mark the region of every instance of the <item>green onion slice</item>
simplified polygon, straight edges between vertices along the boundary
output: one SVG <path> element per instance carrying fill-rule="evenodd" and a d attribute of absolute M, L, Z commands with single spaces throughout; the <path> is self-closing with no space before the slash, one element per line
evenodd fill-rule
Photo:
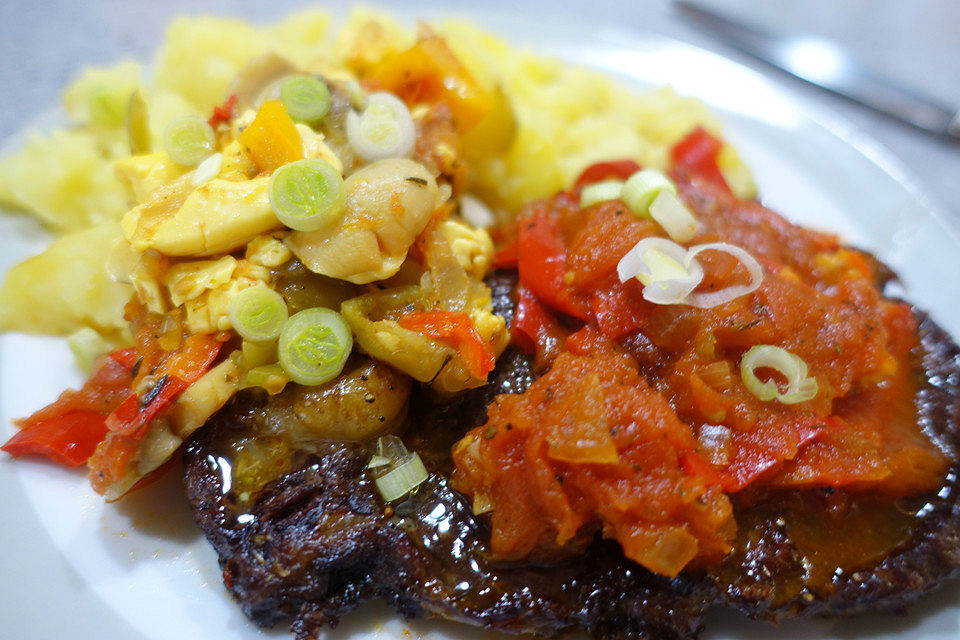
<path fill-rule="evenodd" d="M 271 395 L 275 395 L 281 392 L 289 381 L 289 378 L 285 371 L 277 364 L 270 364 L 256 367 L 248 371 L 245 375 L 240 388 L 260 387 L 264 389 Z"/>
<path fill-rule="evenodd" d="M 681 243 L 688 242 L 696 235 L 700 228 L 700 222 L 675 193 L 668 190 L 662 190 L 654 199 L 648 210 L 650 215 L 663 229 L 672 240 Z"/>
<path fill-rule="evenodd" d="M 342 176 L 329 162 L 319 159 L 305 159 L 286 164 L 275 171 L 269 185 L 269 197 L 271 206 L 278 219 L 288 227 L 301 231 L 314 231 L 329 225 L 341 216 L 345 206 L 345 188 Z"/>
<path fill-rule="evenodd" d="M 399 499 L 428 479 L 429 475 L 422 461 L 417 453 L 412 453 L 401 463 L 383 475 L 375 479 L 375 483 L 384 500 L 389 502 Z"/>
<path fill-rule="evenodd" d="M 761 400 L 768 401 L 775 399 L 785 404 L 795 404 L 813 399 L 818 394 L 818 384 L 816 379 L 807 375 L 808 370 L 806 362 L 798 356 L 780 347 L 769 345 L 757 345 L 750 348 L 743 356 L 740 363 L 741 377 L 749 392 Z M 787 390 L 782 392 L 776 382 L 772 380 L 761 382 L 754 372 L 760 368 L 771 368 L 785 377 L 787 381 Z"/>
<path fill-rule="evenodd" d="M 580 208 L 586 208 L 601 202 L 619 199 L 625 182 L 619 180 L 611 179 L 588 185 L 583 188 L 581 192 L 580 203 Z"/>
<path fill-rule="evenodd" d="M 347 134 L 350 145 L 363 160 L 370 162 L 382 159 L 407 156 L 413 149 L 416 133 L 416 128 L 409 110 L 403 102 L 393 94 L 386 92 L 379 92 L 368 95 L 366 107 L 360 115 L 351 110 L 347 115 Z"/>
<path fill-rule="evenodd" d="M 245 340 L 256 342 L 263 342 L 275 340 L 280 336 L 281 330 L 288 317 L 288 310 L 283 298 L 280 294 L 265 286 L 256 286 L 243 289 L 234 296 L 229 305 L 229 316 L 235 330 Z"/>
<path fill-rule="evenodd" d="M 351 331 L 339 313 L 328 309 L 318 307 L 301 311 L 292 316 L 286 321 L 280 334 L 278 351 L 280 364 L 294 382 L 304 385 L 320 385 L 336 377 L 342 370 L 352 348 L 353 343 Z"/>
<path fill-rule="evenodd" d="M 650 217 L 649 208 L 654 199 L 664 191 L 676 194 L 677 190 L 675 185 L 662 172 L 652 169 L 644 169 L 635 173 L 627 179 L 623 186 L 620 197 L 625 203 L 634 215 L 643 218 Z"/>
<path fill-rule="evenodd" d="M 314 124 L 320 121 L 329 111 L 331 103 L 330 91 L 326 83 L 314 76 L 308 75 L 295 75 L 287 78 L 282 82 L 280 89 L 280 99 L 284 104 L 290 116 L 308 124 Z"/>
<path fill-rule="evenodd" d="M 166 128 L 163 135 L 163 147 L 173 160 L 180 165 L 189 166 L 195 166 L 214 153 L 216 142 L 215 133 L 208 123 L 196 116 L 185 116 L 172 121 Z"/>

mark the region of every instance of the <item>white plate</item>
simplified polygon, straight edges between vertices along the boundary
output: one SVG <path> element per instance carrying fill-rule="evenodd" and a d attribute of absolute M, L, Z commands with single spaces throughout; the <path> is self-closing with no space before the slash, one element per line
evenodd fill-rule
<path fill-rule="evenodd" d="M 25 640 L 72 637 L 112 640 L 290 637 L 284 629 L 266 633 L 249 624 L 222 585 L 215 555 L 192 521 L 177 474 L 110 507 L 90 490 L 82 476 L 36 461 L 13 462 L 0 458 L 2 537 L 0 541 L 0 637 Z M 926 309 L 955 336 L 960 336 L 960 280 L 956 276 L 960 242 L 957 227 L 920 196 L 900 167 L 863 136 L 842 125 L 812 116 L 782 88 L 746 68 L 691 46 L 655 35 L 602 33 L 592 38 L 578 30 L 481 16 L 479 21 L 512 40 L 571 61 L 604 69 L 640 86 L 666 83 L 709 102 L 727 123 L 727 133 L 754 170 L 764 201 L 790 218 L 842 233 L 849 241 L 875 252 L 900 274 L 908 298 Z M 960 636 L 960 588 L 955 584 L 915 606 L 911 616 L 892 618 L 879 616 L 839 622 L 809 621 L 774 627 L 752 623 L 729 614 L 710 614 L 706 638 L 850 638 L 954 640 Z M 0 439 L 13 434 L 10 418 L 26 415 L 80 381 L 63 341 L 11 335 L 0 338 Z M 492 637 L 448 622 L 402 622 L 374 604 L 349 617 L 330 637 L 400 637 L 403 628 L 425 638 Z M 4 218 L 0 220 L 0 270 L 43 246 L 45 236 L 22 218 Z"/>

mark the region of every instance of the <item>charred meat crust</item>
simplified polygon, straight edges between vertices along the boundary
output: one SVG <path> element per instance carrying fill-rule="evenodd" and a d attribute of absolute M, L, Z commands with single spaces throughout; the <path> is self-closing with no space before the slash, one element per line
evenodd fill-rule
<path fill-rule="evenodd" d="M 575 626 L 590 629 L 597 638 L 695 638 L 711 593 L 708 585 L 685 579 L 666 580 L 624 560 L 615 544 L 597 541 L 583 557 L 549 566 L 510 566 L 486 560 L 483 545 L 490 532 L 462 496 L 448 488 L 443 473 L 433 473 L 411 498 L 391 510 L 385 510 L 364 470 L 372 451 L 366 444 L 326 442 L 297 469 L 270 485 L 248 510 L 236 510 L 230 491 L 225 494 L 216 453 L 225 440 L 242 434 L 245 414 L 257 410 L 255 397 L 240 398 L 190 443 L 185 461 L 187 493 L 198 522 L 218 552 L 225 582 L 251 620 L 268 627 L 292 617 L 297 638 L 314 638 L 323 625 L 334 623 L 366 600 L 383 599 L 405 617 L 439 616 L 511 632 L 531 632 L 550 637 Z"/>
<path fill-rule="evenodd" d="M 952 460 L 941 489 L 921 510 L 919 520 L 908 539 L 894 552 L 873 566 L 834 576 L 829 594 L 804 591 L 785 602 L 776 602 L 774 580 L 758 577 L 776 574 L 776 566 L 787 572 L 799 562 L 797 550 L 782 527 L 775 520 L 763 523 L 758 542 L 750 551 L 744 573 L 753 577 L 733 585 L 721 586 L 721 602 L 736 607 L 752 617 L 773 620 L 796 616 L 849 615 L 871 611 L 901 611 L 917 598 L 950 579 L 960 577 L 960 452 L 960 350 L 947 334 L 922 312 L 915 311 L 919 324 L 922 353 L 917 354 L 926 383 L 916 398 L 920 424 L 929 436 L 936 441 Z"/>

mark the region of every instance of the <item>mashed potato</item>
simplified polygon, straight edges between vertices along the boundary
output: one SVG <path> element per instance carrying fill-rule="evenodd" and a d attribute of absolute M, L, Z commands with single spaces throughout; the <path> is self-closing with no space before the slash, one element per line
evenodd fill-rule
<path fill-rule="evenodd" d="M 155 147 L 167 122 L 186 114 L 206 114 L 223 99 L 234 76 L 251 60 L 272 50 L 304 69 L 329 73 L 332 68 L 357 72 L 415 41 L 414 31 L 384 15 L 365 10 L 353 11 L 338 34 L 332 33 L 329 13 L 313 10 L 295 14 L 275 25 L 263 29 L 237 20 L 211 17 L 181 18 L 173 22 L 157 55 L 151 83 L 137 63 L 129 61 L 84 72 L 65 92 L 64 103 L 72 127 L 30 137 L 18 154 L 0 160 L 0 204 L 31 213 L 55 233 L 69 233 L 94 228 L 91 238 L 100 239 L 130 206 L 129 195 L 114 174 L 113 162 L 127 156 L 126 109 L 132 91 L 139 90 L 149 106 L 149 127 Z M 631 92 L 601 73 L 574 67 L 512 46 L 466 22 L 441 22 L 430 27 L 448 38 L 451 47 L 480 84 L 505 96 L 517 120 L 516 138 L 507 150 L 475 159 L 469 177 L 470 189 L 503 212 L 511 213 L 530 200 L 544 197 L 566 186 L 590 163 L 615 158 L 633 158 L 645 166 L 664 168 L 670 146 L 698 123 L 716 131 L 719 127 L 702 103 L 664 88 L 642 93 Z M 89 251 L 82 251 L 71 261 L 64 247 L 81 248 L 80 235 L 53 246 L 50 255 L 11 271 L 3 288 L 2 328 L 66 334 L 86 325 L 109 332 L 120 313 L 124 288 L 111 288 L 99 279 L 91 295 L 53 295 L 75 280 L 70 272 L 90 275 L 99 268 Z M 721 165 L 734 191 L 745 198 L 754 195 L 752 178 L 731 147 L 721 155 Z M 38 318 L 55 317 L 57 322 L 37 322 Z"/>

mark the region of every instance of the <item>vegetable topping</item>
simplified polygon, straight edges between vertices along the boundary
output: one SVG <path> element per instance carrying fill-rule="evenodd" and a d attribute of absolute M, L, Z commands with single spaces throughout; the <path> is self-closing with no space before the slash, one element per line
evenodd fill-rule
<path fill-rule="evenodd" d="M 280 87 L 280 99 L 284 104 L 290 116 L 297 120 L 311 124 L 319 122 L 329 112 L 331 101 L 329 88 L 322 80 L 314 76 L 304 75 L 294 75 L 283 81 Z"/>
<path fill-rule="evenodd" d="M 331 224 L 342 214 L 345 204 L 345 191 L 343 177 L 329 162 L 319 159 L 305 159 L 284 165 L 275 171 L 269 184 L 270 204 L 278 219 L 290 228 L 301 231 L 313 231 Z"/>
<path fill-rule="evenodd" d="M 757 345 L 750 348 L 741 359 L 740 366 L 741 377 L 748 390 L 759 399 L 766 401 L 776 399 L 785 404 L 793 404 L 811 400 L 817 395 L 818 387 L 816 379 L 807 376 L 807 364 L 799 357 L 782 348 L 770 345 Z M 770 368 L 782 375 L 787 381 L 787 390 L 782 393 L 774 379 L 762 383 L 756 375 L 756 369 Z"/>
<path fill-rule="evenodd" d="M 231 300 L 229 314 L 234 329 L 246 340 L 257 342 L 273 341 L 279 338 L 282 328 L 288 317 L 287 307 L 281 295 L 269 288 L 257 286 L 243 289 Z"/>
<path fill-rule="evenodd" d="M 351 145 L 359 156 L 369 162 L 389 158 L 406 157 L 413 148 L 415 137 L 415 127 L 410 113 L 405 104 L 394 95 L 389 93 L 375 93 L 368 96 L 366 106 L 360 115 L 352 111 L 347 114 L 347 134 Z"/>
<path fill-rule="evenodd" d="M 164 131 L 163 140 L 164 149 L 176 163 L 187 166 L 196 166 L 215 152 L 216 140 L 212 127 L 198 117 L 188 116 L 172 121 Z"/>
<path fill-rule="evenodd" d="M 338 313 L 329 309 L 321 308 L 313 308 L 301 311 L 289 318 L 283 326 L 279 339 L 279 356 L 280 364 L 292 380 L 302 385 L 319 385 L 334 378 L 341 372 L 352 349 L 353 343 L 350 329 Z"/>

